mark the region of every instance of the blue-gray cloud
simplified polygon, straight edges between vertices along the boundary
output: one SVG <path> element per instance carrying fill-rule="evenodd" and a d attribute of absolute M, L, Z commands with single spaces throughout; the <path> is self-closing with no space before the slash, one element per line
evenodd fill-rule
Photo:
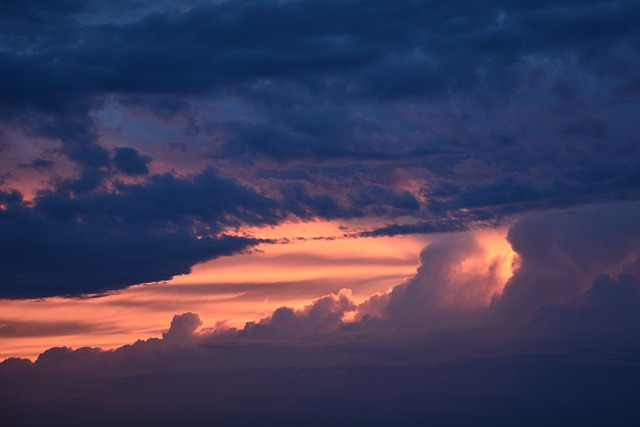
<path fill-rule="evenodd" d="M 33 205 L 22 203 L 19 214 L 3 213 L 1 228 L 13 228 L 13 214 L 30 218 L 83 218 L 82 235 L 100 247 L 112 230 L 133 230 L 133 224 L 141 224 L 143 205 L 151 218 L 135 236 L 156 237 L 171 228 L 174 238 L 184 242 L 194 238 L 185 224 L 204 223 L 216 230 L 232 226 L 273 224 L 290 219 L 381 217 L 384 224 L 362 234 L 370 236 L 460 230 L 531 211 L 638 199 L 640 152 L 637 119 L 640 66 L 637 1 L 542 2 L 406 2 L 366 1 L 329 2 L 313 0 L 275 1 L 242 1 L 219 2 L 187 1 L 181 3 L 136 1 L 128 11 L 94 2 L 13 2 L 0 5 L 0 121 L 9 132 L 3 133 L 2 192 L 13 195 L 21 166 L 35 167 L 49 178 Z M 138 147 L 136 126 L 180 127 L 180 155 L 189 156 L 194 171 L 214 165 L 227 184 L 252 200 L 213 196 L 215 207 L 204 190 L 176 214 L 160 206 L 168 201 L 162 192 L 191 194 L 196 180 L 173 173 L 153 175 L 157 146 L 175 143 L 175 137 Z M 109 134 L 109 117 L 120 114 L 131 118 L 132 126 Z M 12 165 L 4 152 L 32 153 L 33 157 Z M 61 170 L 67 159 L 75 165 L 74 170 Z M 31 261 L 12 256 L 19 266 Z M 161 170 L 173 170 L 170 158 Z M 174 271 L 188 271 L 187 261 Z M 146 125 L 136 124 L 136 117 L 149 121 Z M 26 230 L 22 242 L 32 241 Z"/>

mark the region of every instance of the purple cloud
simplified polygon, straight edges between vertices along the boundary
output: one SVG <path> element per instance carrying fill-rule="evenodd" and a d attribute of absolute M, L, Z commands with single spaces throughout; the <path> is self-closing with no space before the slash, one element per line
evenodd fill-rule
<path fill-rule="evenodd" d="M 349 423 L 359 418 L 375 425 L 395 418 L 404 422 L 435 419 L 447 426 L 472 420 L 486 426 L 500 421 L 532 423 L 554 420 L 569 422 L 611 419 L 624 426 L 634 418 L 635 410 L 628 397 L 640 377 L 639 348 L 632 342 L 640 329 L 640 282 L 634 233 L 612 233 L 611 227 L 623 221 L 633 230 L 637 219 L 638 203 L 593 207 L 574 212 L 530 216 L 512 226 L 509 237 L 521 258 L 519 267 L 502 294 L 483 307 L 469 306 L 466 295 L 484 281 L 494 281 L 492 268 L 471 272 L 464 278 L 446 273 L 483 251 L 471 233 L 444 237 L 421 252 L 422 264 L 415 277 L 383 297 L 377 296 L 358 306 L 347 291 L 321 298 L 303 309 L 280 308 L 268 317 L 238 330 L 218 325 L 218 330 L 197 332 L 201 322 L 197 313 L 177 314 L 162 339 L 150 339 L 114 350 L 54 348 L 43 353 L 35 363 L 11 358 L 0 364 L 0 404 L 8 421 L 21 419 L 24 425 L 34 425 L 47 417 L 51 420 L 108 420 L 127 414 L 129 422 L 171 423 L 183 416 L 190 425 L 201 425 L 205 419 L 228 423 L 254 423 L 254 417 L 293 426 L 296 418 L 342 401 L 341 418 Z M 560 281 L 576 262 L 593 266 L 583 272 L 579 284 Z M 535 286 L 525 310 L 514 292 Z M 447 287 L 465 290 L 447 305 Z M 525 244 L 518 238 L 531 232 L 540 238 Z M 607 247 L 611 249 L 594 263 L 590 257 Z M 509 317 L 504 314 L 517 309 L 523 310 L 520 317 Z M 328 415 L 311 422 L 321 425 L 329 420 Z M 241 402 L 256 402 L 249 413 Z M 535 411 L 531 406 L 532 398 L 541 405 Z M 377 405 L 364 412 L 364 402 Z M 616 279 L 601 272 L 620 273 Z M 360 315 L 349 321 L 349 315 L 361 311 Z"/>

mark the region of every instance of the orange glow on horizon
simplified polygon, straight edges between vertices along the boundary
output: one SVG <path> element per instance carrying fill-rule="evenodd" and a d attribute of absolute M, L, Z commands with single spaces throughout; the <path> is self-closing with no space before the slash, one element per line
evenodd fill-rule
<path fill-rule="evenodd" d="M 99 298 L 70 299 L 57 297 L 40 300 L 1 300 L 0 331 L 0 360 L 10 357 L 27 357 L 33 359 L 41 352 L 54 346 L 115 348 L 142 339 L 161 336 L 168 328 L 173 315 L 189 311 L 199 313 L 205 328 L 210 328 L 220 321 L 226 321 L 229 326 L 241 327 L 247 322 L 264 318 L 281 306 L 301 308 L 319 297 L 347 288 L 352 289 L 354 301 L 360 302 L 377 292 L 385 292 L 415 272 L 419 251 L 429 240 L 424 236 L 403 236 L 379 238 L 338 238 L 334 240 L 312 239 L 321 236 L 336 237 L 344 232 L 335 223 L 294 223 L 261 231 L 257 235 L 292 237 L 296 235 L 311 237 L 307 240 L 292 240 L 285 244 L 263 244 L 254 252 L 219 258 L 196 266 L 190 274 L 177 276 L 167 282 L 134 286 Z M 38 336 L 38 327 L 46 331 Z M 43 326 L 44 319 L 52 325 Z"/>
<path fill-rule="evenodd" d="M 191 311 L 199 314 L 206 330 L 222 320 L 231 327 L 242 327 L 247 321 L 256 321 L 269 315 L 278 307 L 287 306 L 298 309 L 327 294 L 337 294 L 342 288 L 351 289 L 354 303 L 361 303 L 374 294 L 383 294 L 415 274 L 421 249 L 439 236 L 418 235 L 370 238 L 344 238 L 340 224 L 327 222 L 289 224 L 259 231 L 255 235 L 288 238 L 290 242 L 281 244 L 262 244 L 253 252 L 221 258 L 197 265 L 190 274 L 177 276 L 167 282 L 139 285 L 98 298 L 68 299 L 58 297 L 41 300 L 0 300 L 0 360 L 10 357 L 26 357 L 34 359 L 39 353 L 54 346 L 115 348 L 138 340 L 161 336 L 168 328 L 173 315 Z M 517 257 L 506 240 L 506 229 L 470 231 L 482 249 L 472 258 L 461 262 L 457 267 L 463 279 L 478 270 L 492 279 L 485 289 L 454 288 L 449 296 L 453 304 L 469 302 L 486 306 L 494 294 L 500 294 L 512 272 Z"/>

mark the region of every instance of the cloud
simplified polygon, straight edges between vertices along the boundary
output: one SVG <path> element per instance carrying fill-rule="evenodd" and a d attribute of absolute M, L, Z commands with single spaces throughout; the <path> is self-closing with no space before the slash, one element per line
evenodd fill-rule
<path fill-rule="evenodd" d="M 163 333 L 163 340 L 173 343 L 179 343 L 187 341 L 194 336 L 194 332 L 204 323 L 200 319 L 199 315 L 194 313 L 184 313 L 180 315 L 175 315 L 167 332 Z"/>
<path fill-rule="evenodd" d="M 437 219 L 432 221 L 427 221 L 414 224 L 393 224 L 375 229 L 362 232 L 358 235 L 362 237 L 369 237 L 392 236 L 406 234 L 425 234 L 458 231 L 464 231 L 467 227 L 462 221 L 454 220 L 445 220 Z"/>
<path fill-rule="evenodd" d="M 32 168 L 38 170 L 44 170 L 49 169 L 53 166 L 55 162 L 50 160 L 42 159 L 38 159 L 26 164 L 20 164 L 19 167 L 24 168 Z"/>
<path fill-rule="evenodd" d="M 522 317 L 527 322 L 534 311 L 543 305 L 554 302 L 565 302 L 585 292 L 602 273 L 615 277 L 623 273 L 636 275 L 640 272 L 638 263 L 639 219 L 640 205 L 636 202 L 624 204 L 595 206 L 564 214 L 552 213 L 525 218 L 510 229 L 508 238 L 513 248 L 520 256 L 520 266 L 505 287 L 501 300 L 496 305 L 496 311 L 502 311 L 512 322 Z"/>
<path fill-rule="evenodd" d="M 151 157 L 142 155 L 136 150 L 130 147 L 116 147 L 113 159 L 114 164 L 117 170 L 127 175 L 145 175 L 149 173 L 149 169 L 148 166 L 151 161 Z"/>
<path fill-rule="evenodd" d="M 607 275 L 602 275 L 595 280 L 588 291 L 573 298 L 566 303 L 552 303 L 544 305 L 537 310 L 532 322 L 532 330 L 564 339 L 563 335 L 570 334 L 576 339 L 583 339 L 587 335 L 596 336 L 601 340 L 607 342 L 617 342 L 626 340 L 640 331 L 640 276 L 621 274 L 615 280 Z"/>
<path fill-rule="evenodd" d="M 328 295 L 317 300 L 312 304 L 299 311 L 286 307 L 279 308 L 269 317 L 263 319 L 257 323 L 251 322 L 246 324 L 244 328 L 238 332 L 238 337 L 269 338 L 285 337 L 295 335 L 307 335 L 334 331 L 343 324 L 343 320 L 346 314 L 355 311 L 356 306 L 351 299 L 351 290 L 343 289 L 336 295 Z"/>
<path fill-rule="evenodd" d="M 86 323 L 59 321 L 51 322 L 53 321 L 18 321 L 10 319 L 0 319 L 0 337 L 4 338 L 19 337 L 36 337 L 49 336 L 72 335 L 94 331 L 102 329 L 99 326 Z"/>
<path fill-rule="evenodd" d="M 421 266 L 414 277 L 385 295 L 378 295 L 358 306 L 347 291 L 323 297 L 301 309 L 279 308 L 260 322 L 250 322 L 240 331 L 218 323 L 215 330 L 200 329 L 200 317 L 192 312 L 175 316 L 163 338 L 141 341 L 114 350 L 54 348 L 42 354 L 34 363 L 13 358 L 0 363 L 0 405 L 6 420 L 34 426 L 46 419 L 62 422 L 89 421 L 107 424 L 119 417 L 127 425 L 152 422 L 167 426 L 179 420 L 188 425 L 203 425 L 210 422 L 252 424 L 257 420 L 296 426 L 301 418 L 315 413 L 310 425 L 367 423 L 383 426 L 394 420 L 407 424 L 437 420 L 441 425 L 515 423 L 534 425 L 555 421 L 585 423 L 608 420 L 618 425 L 630 425 L 636 411 L 631 396 L 640 376 L 639 349 L 634 340 L 640 326 L 640 282 L 633 234 L 614 231 L 617 225 L 634 226 L 637 203 L 593 207 L 574 212 L 530 216 L 513 225 L 508 237 L 521 258 L 520 265 L 501 296 L 496 266 L 507 262 L 493 233 L 463 233 L 444 237 L 426 247 L 421 254 Z M 512 308 L 514 289 L 532 284 L 524 277 L 529 275 L 545 298 L 533 298 L 525 313 L 535 311 L 523 324 L 521 314 L 510 318 L 495 309 L 503 305 Z M 579 277 L 580 287 L 556 280 L 575 264 L 594 266 Z M 327 405 L 340 408 L 340 421 L 326 411 Z M 623 272 L 616 277 L 592 273 L 599 270 Z M 537 262 L 547 259 L 544 278 Z M 518 239 L 529 234 L 539 237 L 536 241 Z"/>
<path fill-rule="evenodd" d="M 0 235 L 6 243 L 0 263 L 0 271 L 5 279 L 0 294 L 3 298 L 24 298 L 79 295 L 104 292 L 142 283 L 166 280 L 176 275 L 188 273 L 193 265 L 211 259 L 244 251 L 263 241 L 259 238 L 233 236 L 235 230 L 243 227 L 274 225 L 290 219 L 316 219 L 355 218 L 372 214 L 387 215 L 416 211 L 417 201 L 407 192 L 396 192 L 377 186 L 367 186 L 347 200 L 324 194 L 315 194 L 302 183 L 293 183 L 281 186 L 279 194 L 266 195 L 253 188 L 221 175 L 216 169 L 209 168 L 199 173 L 181 176 L 169 173 L 148 175 L 144 181 L 130 183 L 114 180 L 111 188 L 93 186 L 105 175 L 88 173 L 76 180 L 64 180 L 54 189 L 40 191 L 32 201 L 25 202 L 21 193 L 14 191 L 0 193 L 0 201 L 6 209 L 0 210 Z M 79 186 L 86 182 L 85 191 L 77 192 Z"/>
<path fill-rule="evenodd" d="M 271 224 L 281 219 L 275 202 L 220 176 L 212 169 L 199 174 L 180 179 L 170 175 L 154 175 L 144 184 L 120 184 L 118 193 L 96 192 L 74 197 L 55 192 L 41 193 L 31 206 L 24 204 L 19 193 L 2 193 L 7 209 L 0 211 L 0 234 L 5 242 L 0 269 L 4 278 L 1 296 L 6 297 L 38 297 L 56 295 L 74 295 L 107 291 L 145 282 L 164 280 L 190 271 L 191 266 L 199 262 L 244 250 L 258 243 L 257 239 L 220 235 L 224 228 L 240 223 Z"/>
<path fill-rule="evenodd" d="M 639 378 L 635 343 L 638 263 L 638 143 L 639 59 L 638 2 L 622 0 L 489 2 L 353 1 L 136 1 L 124 8 L 95 2 L 3 2 L 0 6 L 0 116 L 2 125 L 0 189 L 0 297 L 14 298 L 97 293 L 186 273 L 198 262 L 251 249 L 261 238 L 236 236 L 246 229 L 296 220 L 369 218 L 374 224 L 360 236 L 462 231 L 524 215 L 508 232 L 521 264 L 502 291 L 501 266 L 508 260 L 472 233 L 439 239 L 424 250 L 416 277 L 359 305 L 345 293 L 326 296 L 300 311 L 285 307 L 241 330 L 217 334 L 196 333 L 196 314 L 179 315 L 163 339 L 147 340 L 111 352 L 62 348 L 48 351 L 34 364 L 13 360 L 0 365 L 0 405 L 9 422 L 35 425 L 73 418 L 80 424 L 252 424 L 269 419 L 274 424 L 438 424 L 633 424 L 632 395 Z M 24 182 L 28 167 L 38 168 L 41 183 Z M 575 214 L 532 213 L 574 207 Z M 179 156 L 161 149 L 178 140 Z M 632 203 L 584 208 L 589 205 L 623 201 Z M 27 330 L 18 322 L 7 331 Z"/>
<path fill-rule="evenodd" d="M 500 253 L 490 254 L 485 246 L 477 240 L 471 233 L 448 236 L 437 241 L 424 248 L 420 255 L 421 264 L 415 276 L 405 284 L 397 286 L 390 294 L 385 313 L 392 322 L 415 325 L 421 323 L 437 326 L 444 320 L 446 327 L 451 327 L 452 317 L 461 320 L 467 313 L 486 308 L 492 300 L 500 295 L 506 279 L 503 275 L 503 268 L 512 262 L 513 255 L 506 244 Z"/>
<path fill-rule="evenodd" d="M 0 39 L 3 68 L 0 72 L 0 121 L 30 147 L 16 164 L 31 165 L 52 153 L 66 157 L 76 166 L 73 170 L 57 164 L 45 171 L 49 179 L 37 188 L 78 194 L 116 190 L 119 179 L 157 180 L 149 174 L 150 156 L 159 170 L 199 173 L 212 164 L 226 177 L 279 196 L 283 211 L 301 218 L 346 219 L 363 216 L 383 216 L 388 226 L 374 226 L 370 235 L 463 230 L 480 221 L 496 222 L 512 214 L 593 203 L 638 199 L 638 163 L 635 86 L 640 65 L 637 48 L 639 33 L 631 18 L 639 7 L 630 1 L 601 1 L 534 4 L 493 1 L 481 6 L 472 3 L 353 1 L 331 5 L 315 0 L 280 2 L 157 2 L 137 1 L 125 15 L 121 8 L 107 8 L 97 2 L 82 3 L 3 5 Z M 159 147 L 179 139 L 183 156 L 163 155 Z M 6 178 L 3 187 L 19 186 L 19 178 Z M 397 218 L 413 216 L 410 226 Z"/>

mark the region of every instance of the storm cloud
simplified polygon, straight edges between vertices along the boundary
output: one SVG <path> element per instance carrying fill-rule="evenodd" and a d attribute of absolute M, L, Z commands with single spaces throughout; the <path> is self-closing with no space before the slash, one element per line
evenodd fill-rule
<path fill-rule="evenodd" d="M 119 334 L 123 325 L 88 309 L 78 321 L 19 315 L 19 303 L 0 319 L 0 337 L 61 337 L 69 340 L 43 352 L 35 361 L 11 357 L 0 364 L 0 424 L 15 425 L 445 425 L 639 425 L 635 397 L 640 379 L 640 126 L 637 116 L 640 105 L 640 3 L 632 0 L 544 1 L 227 0 L 129 1 L 0 1 L 0 298 L 11 299 L 102 296 L 134 285 L 167 281 L 210 259 L 249 253 L 264 243 L 285 245 L 306 239 L 350 241 L 429 233 L 415 275 L 368 294 L 344 287 L 352 274 L 332 280 L 302 276 L 286 282 L 200 283 L 184 290 L 191 298 L 228 298 L 255 305 L 285 291 L 298 308 L 270 306 L 244 325 L 222 319 L 210 326 L 191 308 L 179 308 L 165 333 L 153 325 L 144 339 L 109 350 L 88 347 L 70 348 L 72 338 L 98 331 Z M 310 261 L 314 257 L 335 258 L 327 252 L 270 258 L 274 270 L 297 260 L 299 271 L 329 265 Z M 156 309 L 168 299 L 122 298 L 119 307 Z M 309 237 L 294 226 L 329 223 L 337 232 Z M 358 253 L 343 254 L 333 266 L 353 265 Z M 181 297 L 174 284 L 159 286 L 171 298 Z M 492 233 L 499 227 L 508 227 L 507 241 Z M 361 258 L 363 272 L 375 263 Z"/>
<path fill-rule="evenodd" d="M 4 2 L 0 7 L 0 105 L 2 194 L 21 193 L 25 202 L 2 211 L 1 230 L 15 250 L 0 263 L 9 278 L 2 297 L 78 294 L 118 288 L 140 281 L 157 281 L 185 272 L 198 262 L 249 248 L 253 242 L 211 235 L 225 230 L 303 220 L 373 218 L 371 229 L 350 234 L 368 236 L 456 231 L 497 223 L 525 212 L 638 199 L 639 128 L 635 119 L 640 85 L 639 34 L 634 18 L 640 11 L 635 1 L 525 2 L 315 1 L 135 2 L 126 8 L 95 2 Z M 84 265 L 89 257 L 113 261 L 113 271 L 124 270 L 117 254 L 132 254 L 131 239 L 167 249 L 142 258 L 167 267 L 163 272 L 144 274 L 91 275 L 105 279 L 83 285 L 71 276 L 71 258 Z M 39 256 L 52 239 L 60 242 L 50 263 L 58 266 L 56 271 Z M 194 241 L 200 226 L 210 227 L 208 240 Z M 225 198 L 206 192 L 225 185 Z M 16 280 L 25 283 L 23 291 L 15 289 Z M 143 243 L 135 253 L 149 253 Z M 179 190 L 185 197 L 168 198 Z M 213 168 L 220 178 L 209 178 Z"/>
<path fill-rule="evenodd" d="M 393 421 L 412 424 L 435 420 L 442 425 L 458 425 L 472 422 L 479 425 L 536 424 L 549 422 L 586 423 L 606 421 L 614 425 L 632 425 L 637 416 L 631 397 L 640 374 L 635 337 L 640 330 L 640 277 L 637 270 L 636 236 L 612 235 L 605 245 L 628 248 L 584 273 L 578 285 L 558 281 L 573 260 L 586 259 L 605 247 L 588 243 L 624 217 L 634 226 L 638 203 L 527 217 L 513 226 L 509 236 L 521 260 L 504 291 L 488 292 L 495 297 L 469 303 L 469 292 L 450 293 L 478 280 L 493 290 L 495 258 L 489 258 L 485 269 L 470 269 L 460 278 L 460 262 L 485 259 L 487 250 L 471 232 L 443 237 L 423 250 L 421 266 L 413 279 L 396 287 L 378 305 L 377 315 L 370 314 L 373 299 L 359 305 L 352 302 L 348 291 L 326 296 L 299 310 L 282 307 L 268 317 L 237 330 L 218 323 L 215 329 L 201 329 L 200 317 L 193 313 L 177 314 L 162 339 L 151 339 L 113 350 L 54 348 L 45 352 L 34 362 L 11 358 L 0 364 L 1 402 L 5 419 L 18 425 L 36 425 L 44 420 L 104 422 L 119 418 L 127 425 L 152 422 L 167 426 L 179 419 L 190 425 L 205 425 L 213 420 L 234 426 L 262 422 L 297 425 L 302 417 L 317 413 L 310 425 L 348 425 L 357 421 L 379 426 Z M 513 299 L 513 291 L 532 287 L 546 298 L 531 298 L 525 318 L 515 322 L 503 316 L 499 308 L 521 309 L 521 301 Z M 547 275 L 544 279 L 537 258 L 556 249 L 562 241 L 563 257 L 543 268 Z M 536 233 L 542 237 L 524 247 L 515 242 L 521 233 Z M 347 321 L 345 315 L 363 310 L 358 320 Z M 574 224 L 570 231 L 558 225 L 566 220 Z M 51 376 L 65 379 L 48 386 Z M 326 413 L 328 405 L 337 412 Z"/>

